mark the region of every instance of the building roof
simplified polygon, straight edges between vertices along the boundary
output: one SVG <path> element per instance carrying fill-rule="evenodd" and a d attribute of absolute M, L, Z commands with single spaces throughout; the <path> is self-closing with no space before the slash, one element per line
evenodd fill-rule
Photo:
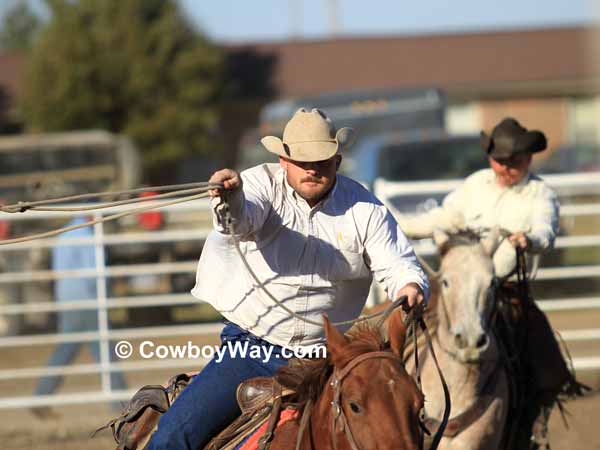
<path fill-rule="evenodd" d="M 300 96 L 322 92 L 353 89 L 396 88 L 422 86 L 435 86 L 443 88 L 453 97 L 474 97 L 518 95 L 552 95 L 585 93 L 596 89 L 600 75 L 600 65 L 590 58 L 594 47 L 594 36 L 598 37 L 600 29 L 589 27 L 565 27 L 516 31 L 502 31 L 420 36 L 358 37 L 313 41 L 293 41 L 229 46 L 230 50 L 244 48 L 262 55 L 273 55 L 276 61 L 273 79 L 279 97 Z"/>
<path fill-rule="evenodd" d="M 250 43 L 224 46 L 231 54 L 242 50 L 274 58 L 272 81 L 278 97 L 291 97 L 354 89 L 389 89 L 424 86 L 436 86 L 446 90 L 451 98 L 465 98 L 574 95 L 600 91 L 600 62 L 590 58 L 593 53 L 600 55 L 600 27 L 579 26 L 541 29 L 411 36 L 353 37 L 321 40 Z M 24 70 L 25 56 L 18 54 L 0 55 L 0 88 L 11 96 L 17 95 Z"/>

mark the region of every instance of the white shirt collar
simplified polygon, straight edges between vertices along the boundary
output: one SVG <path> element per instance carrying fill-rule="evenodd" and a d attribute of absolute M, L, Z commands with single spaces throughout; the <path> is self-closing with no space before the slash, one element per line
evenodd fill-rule
<path fill-rule="evenodd" d="M 490 175 L 488 179 L 488 183 L 492 183 L 497 189 L 502 190 L 512 190 L 517 193 L 520 193 L 527 185 L 531 177 L 531 173 L 529 172 L 517 183 L 511 186 L 503 187 L 498 184 L 496 180 L 496 176 L 493 170 L 489 168 L 490 172 Z"/>

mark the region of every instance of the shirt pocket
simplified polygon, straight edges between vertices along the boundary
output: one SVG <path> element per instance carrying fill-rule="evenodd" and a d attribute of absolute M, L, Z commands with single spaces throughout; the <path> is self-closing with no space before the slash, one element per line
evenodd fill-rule
<path fill-rule="evenodd" d="M 362 247 L 360 243 L 358 234 L 354 224 L 350 223 L 343 217 L 339 219 L 335 225 L 335 235 L 332 241 L 335 247 L 345 252 L 357 253 L 362 253 Z"/>
<path fill-rule="evenodd" d="M 355 224 L 348 220 L 347 217 L 341 216 L 336 219 L 334 230 L 335 236 L 329 235 L 328 240 L 331 244 L 330 251 L 330 257 L 327 259 L 328 265 L 326 272 L 328 280 L 332 282 L 347 280 L 352 280 L 367 277 L 369 273 L 364 260 L 364 248 L 361 243 Z"/>
<path fill-rule="evenodd" d="M 340 249 L 334 252 L 331 259 L 331 262 L 328 268 L 328 277 L 329 281 L 335 281 L 354 280 L 368 276 L 368 271 L 365 264 L 363 254 L 362 252 L 358 252 Z"/>

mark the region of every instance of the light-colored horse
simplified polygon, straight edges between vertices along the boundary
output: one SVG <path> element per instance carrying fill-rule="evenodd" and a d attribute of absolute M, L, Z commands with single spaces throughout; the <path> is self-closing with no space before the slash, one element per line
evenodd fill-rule
<path fill-rule="evenodd" d="M 432 287 L 429 312 L 426 318 L 434 336 L 433 345 L 442 371 L 450 388 L 452 411 L 446 433 L 439 446 L 439 450 L 499 450 L 506 426 L 509 398 L 508 380 L 500 359 L 499 345 L 490 328 L 490 317 L 494 308 L 493 287 L 494 271 L 492 256 L 497 247 L 499 234 L 496 229 L 485 239 L 481 241 L 465 235 L 448 235 L 442 232 L 435 232 L 434 239 L 442 257 L 439 272 L 430 276 Z M 426 396 L 426 416 L 440 421 L 444 408 L 444 399 L 440 381 L 431 356 L 424 346 L 419 353 L 423 391 Z M 435 432 L 436 427 L 432 426 L 431 433 Z M 414 359 L 407 356 L 410 362 Z"/>
<path fill-rule="evenodd" d="M 473 236 L 461 235 L 451 236 L 438 231 L 433 236 L 442 257 L 439 272 L 430 274 L 431 293 L 425 320 L 432 335 L 432 344 L 450 391 L 452 408 L 449 422 L 439 446 L 439 450 L 495 450 L 500 448 L 507 421 L 509 398 L 508 378 L 501 363 L 498 343 L 489 327 L 489 321 L 493 308 L 493 288 L 494 270 L 491 258 L 497 246 L 499 232 L 494 231 L 485 239 L 480 241 Z M 441 382 L 432 357 L 420 335 L 418 347 L 418 355 L 423 391 L 425 398 L 425 415 L 432 420 L 425 422 L 433 436 L 443 415 L 445 404 Z M 413 347 L 408 345 L 405 355 L 407 370 L 415 374 Z"/>

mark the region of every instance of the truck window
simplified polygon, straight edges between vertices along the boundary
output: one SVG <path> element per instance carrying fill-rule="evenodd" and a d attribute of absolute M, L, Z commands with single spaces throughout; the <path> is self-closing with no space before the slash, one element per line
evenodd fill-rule
<path fill-rule="evenodd" d="M 326 112 L 338 129 L 342 127 L 352 127 L 356 134 L 356 141 L 349 153 L 357 146 L 359 140 L 373 136 L 391 132 L 425 129 L 443 131 L 445 126 L 446 96 L 439 88 L 420 88 L 418 89 L 390 89 L 343 91 L 310 96 L 277 100 L 265 105 L 261 111 L 258 129 L 248 130 L 240 139 L 237 168 L 244 169 L 257 164 L 274 160 L 259 143 L 261 136 L 272 135 L 282 137 L 284 126 L 299 108 L 319 108 Z"/>
<path fill-rule="evenodd" d="M 382 150 L 379 162 L 379 172 L 381 177 L 391 181 L 419 181 L 463 178 L 480 169 L 486 168 L 488 164 L 484 151 L 480 147 L 478 138 L 451 138 L 438 140 L 390 145 Z"/>
<path fill-rule="evenodd" d="M 274 101 L 264 107 L 260 115 L 260 129 L 262 133 L 281 136 L 284 126 L 299 107 L 323 109 L 339 128 L 345 126 L 353 127 L 359 136 L 363 136 L 385 132 L 421 128 L 444 129 L 444 113 L 446 105 L 445 93 L 436 88 L 421 88 L 419 89 L 372 90 L 325 93 L 319 95 Z"/>

